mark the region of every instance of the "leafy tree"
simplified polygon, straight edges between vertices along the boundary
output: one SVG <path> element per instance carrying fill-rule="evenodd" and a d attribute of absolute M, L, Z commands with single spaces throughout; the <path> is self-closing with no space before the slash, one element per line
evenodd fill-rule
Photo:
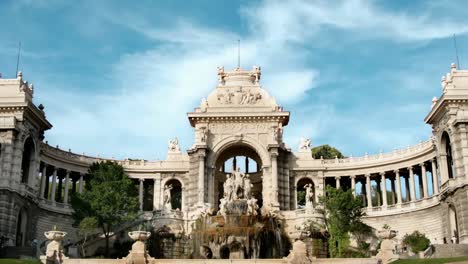
<path fill-rule="evenodd" d="M 336 157 L 340 158 L 344 158 L 344 155 L 337 149 L 327 144 L 325 145 L 323 145 L 315 147 L 311 149 L 312 153 L 312 155 L 315 159 L 319 159 L 322 157 L 325 159 L 333 159 Z"/>
<path fill-rule="evenodd" d="M 115 228 L 124 223 L 136 219 L 139 205 L 137 189 L 132 181 L 126 174 L 122 166 L 114 162 L 107 161 L 105 162 L 94 163 L 89 167 L 90 183 L 86 187 L 82 194 L 76 194 L 72 196 L 71 205 L 74 210 L 73 217 L 75 221 L 75 225 L 81 225 L 83 221 L 91 221 L 87 218 L 95 218 L 98 228 L 102 229 L 106 241 L 105 254 L 107 258 L 109 255 L 109 239 Z"/>
<path fill-rule="evenodd" d="M 409 246 L 414 253 L 418 252 L 423 251 L 428 248 L 430 244 L 430 240 L 422 233 L 418 231 L 414 231 L 411 235 L 406 234 L 403 239 L 403 243 Z"/>
<path fill-rule="evenodd" d="M 94 233 L 98 227 L 98 222 L 96 218 L 94 217 L 85 217 L 80 221 L 78 231 L 79 235 L 83 238 L 81 245 L 82 256 L 85 256 L 85 249 L 84 251 L 85 246 L 88 236 Z"/>
<path fill-rule="evenodd" d="M 326 186 L 326 195 L 320 197 L 320 202 L 324 208 L 325 222 L 329 237 L 328 241 L 330 254 L 331 257 L 343 257 L 347 251 L 350 244 L 350 234 L 363 234 L 369 232 L 370 227 L 365 224 L 361 221 L 362 213 L 361 209 L 362 205 L 361 200 L 353 195 L 351 190 L 336 189 L 330 186 Z"/>

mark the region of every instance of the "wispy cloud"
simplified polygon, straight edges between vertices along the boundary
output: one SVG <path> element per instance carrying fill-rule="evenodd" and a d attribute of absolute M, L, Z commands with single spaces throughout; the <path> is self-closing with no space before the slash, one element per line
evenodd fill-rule
<path fill-rule="evenodd" d="M 286 132 L 286 141 L 295 149 L 299 136 L 311 136 L 320 142 L 326 139 L 342 147 L 349 155 L 357 145 L 386 149 L 411 143 L 422 133 L 422 123 L 411 127 L 404 123 L 399 127 L 387 127 L 381 119 L 391 119 L 393 109 L 371 115 L 365 112 L 351 111 L 347 113 L 333 104 L 332 98 L 320 98 L 310 95 L 312 89 L 333 79 L 343 79 L 338 71 L 335 75 L 323 73 L 330 69 L 321 67 L 314 54 L 326 50 L 332 34 L 336 30 L 347 33 L 351 41 L 366 39 L 381 39 L 399 42 L 417 42 L 447 37 L 454 33 L 465 33 L 468 28 L 448 16 L 439 17 L 432 8 L 427 8 L 416 13 L 388 10 L 374 2 L 353 0 L 337 2 L 323 1 L 268 1 L 242 6 L 240 12 L 241 20 L 248 27 L 244 33 L 235 28 L 208 26 L 200 19 L 178 17 L 172 20 L 155 22 L 148 17 L 129 9 L 123 11 L 103 7 L 101 12 L 93 10 L 93 22 L 85 23 L 82 32 L 88 32 L 98 25 L 97 32 L 117 26 L 147 39 L 150 43 L 140 50 L 127 52 L 111 65 L 111 70 L 103 73 L 110 81 L 91 95 L 76 94 L 79 88 L 64 90 L 65 83 L 58 81 L 42 81 L 50 84 L 49 95 L 42 98 L 47 105 L 47 112 L 55 127 L 46 136 L 51 143 L 63 145 L 77 151 L 108 156 L 146 158 L 164 158 L 166 151 L 166 142 L 172 137 L 178 136 L 184 148 L 188 148 L 193 142 L 193 135 L 185 114 L 193 109 L 216 85 L 216 66 L 225 65 L 227 69 L 235 67 L 237 51 L 236 40 L 242 38 L 242 65 L 249 68 L 253 65 L 261 65 L 263 70 L 262 83 L 269 92 L 275 96 L 280 104 L 289 106 L 294 118 Z M 427 84 L 420 79 L 401 79 L 409 87 Z M 405 108 L 411 115 L 420 114 L 420 108 Z M 369 77 L 358 75 L 349 80 L 350 86 L 359 79 Z M 333 70 L 346 72 L 345 66 Z M 350 96 L 338 93 L 335 97 Z M 403 134 L 399 128 L 407 129 Z M 345 61 L 334 61 L 339 64 Z"/>

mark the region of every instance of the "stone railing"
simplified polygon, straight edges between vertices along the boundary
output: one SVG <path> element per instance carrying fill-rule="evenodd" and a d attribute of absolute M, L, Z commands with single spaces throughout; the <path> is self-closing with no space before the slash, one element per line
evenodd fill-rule
<path fill-rule="evenodd" d="M 431 196 L 431 197 L 420 199 L 413 201 L 408 202 L 404 202 L 400 204 L 394 204 L 386 206 L 387 207 L 381 206 L 374 206 L 369 208 L 367 207 L 363 208 L 363 212 L 364 212 L 366 216 L 379 216 L 391 214 L 397 214 L 412 211 L 425 209 L 439 204 L 439 196 Z"/>
<path fill-rule="evenodd" d="M 57 157 L 64 158 L 64 159 L 76 161 L 82 163 L 91 164 L 94 162 L 101 160 L 100 158 L 77 154 L 70 151 L 71 150 L 67 151 L 61 149 L 57 146 L 58 147 L 53 147 L 45 143 L 44 142 L 41 146 L 42 151 L 46 153 L 51 154 Z"/>
<path fill-rule="evenodd" d="M 341 159 L 335 158 L 337 159 L 326 159 L 322 160 L 322 164 L 327 165 L 336 165 L 353 163 L 368 163 L 374 161 L 378 162 L 402 157 L 409 156 L 425 151 L 433 149 L 434 145 L 432 137 L 431 139 L 421 142 L 417 145 L 406 147 L 408 148 L 397 149 L 393 151 L 385 153 L 381 153 L 373 155 L 367 155 L 360 157 L 350 157 Z"/>

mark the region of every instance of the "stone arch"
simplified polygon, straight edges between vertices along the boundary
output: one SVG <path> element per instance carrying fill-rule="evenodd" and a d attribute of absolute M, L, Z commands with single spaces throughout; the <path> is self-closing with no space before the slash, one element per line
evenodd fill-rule
<path fill-rule="evenodd" d="M 224 183 L 229 173 L 222 170 L 221 167 L 229 158 L 236 156 L 243 156 L 253 159 L 258 165 L 259 169 L 251 173 L 247 173 L 253 185 L 251 195 L 257 199 L 257 205 L 261 207 L 263 203 L 263 181 L 262 176 L 264 172 L 264 168 L 269 166 L 270 164 L 268 153 L 260 144 L 249 137 L 230 136 L 215 144 L 207 158 L 207 162 L 209 170 L 208 186 L 209 200 L 212 204 L 214 208 L 218 208 L 219 202 L 223 195 Z"/>
<path fill-rule="evenodd" d="M 27 210 L 23 207 L 18 212 L 16 227 L 16 246 L 20 246 L 21 247 L 26 245 L 27 226 L 28 218 Z"/>
<path fill-rule="evenodd" d="M 447 175 L 449 179 L 454 178 L 455 174 L 454 168 L 453 153 L 451 142 L 449 134 L 445 131 L 441 134 L 440 141 L 440 149 L 439 147 L 441 158 L 444 159 L 443 166 L 446 167 L 441 169 L 444 169 L 447 173 Z"/>
<path fill-rule="evenodd" d="M 170 192 L 170 199 L 171 209 L 174 210 L 178 210 L 176 209 L 182 210 L 184 205 L 183 204 L 183 187 L 182 182 L 178 179 L 174 177 L 166 180 L 163 185 L 164 189 L 169 186 L 171 187 Z M 163 203 L 166 204 L 166 194 L 163 194 Z"/>
<path fill-rule="evenodd" d="M 299 209 L 305 208 L 306 204 L 306 193 L 305 186 L 308 184 L 312 184 L 313 195 L 312 200 L 312 205 L 315 201 L 315 195 L 316 197 L 315 188 L 315 184 L 312 178 L 308 176 L 297 178 L 295 183 L 296 189 L 295 188 L 296 196 L 296 208 Z"/>
<path fill-rule="evenodd" d="M 219 155 L 223 153 L 227 149 L 233 146 L 238 145 L 244 145 L 249 147 L 255 151 L 258 155 L 260 159 L 262 166 L 265 167 L 270 166 L 270 162 L 269 155 L 268 151 L 262 145 L 257 142 L 259 141 L 247 136 L 230 136 L 221 140 L 215 144 L 212 148 L 212 152 L 209 156 L 207 160 L 208 164 L 213 166 Z"/>
<path fill-rule="evenodd" d="M 36 145 L 32 137 L 27 137 L 25 141 L 23 143 L 23 149 L 21 171 L 21 182 L 27 184 L 32 177 L 30 176 L 34 173 L 35 169 L 36 147 Z"/>
<path fill-rule="evenodd" d="M 458 225 L 457 214 L 455 206 L 453 204 L 449 204 L 448 209 L 448 220 L 449 226 L 448 224 L 449 230 L 449 240 L 453 243 L 459 243 L 459 232 Z"/>

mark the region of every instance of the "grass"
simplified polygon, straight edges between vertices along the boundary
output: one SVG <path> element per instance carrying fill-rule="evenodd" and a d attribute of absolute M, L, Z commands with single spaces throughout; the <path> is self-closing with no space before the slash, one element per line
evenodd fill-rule
<path fill-rule="evenodd" d="M 394 264 L 443 264 L 453 262 L 468 261 L 468 256 L 463 256 L 465 257 L 446 258 L 426 259 L 414 259 L 402 260 L 398 260 L 394 262 L 391 263 Z"/>
<path fill-rule="evenodd" d="M 17 259 L 0 259 L 0 264 L 39 264 L 42 263 L 38 260 L 34 260 L 18 259 Z"/>

